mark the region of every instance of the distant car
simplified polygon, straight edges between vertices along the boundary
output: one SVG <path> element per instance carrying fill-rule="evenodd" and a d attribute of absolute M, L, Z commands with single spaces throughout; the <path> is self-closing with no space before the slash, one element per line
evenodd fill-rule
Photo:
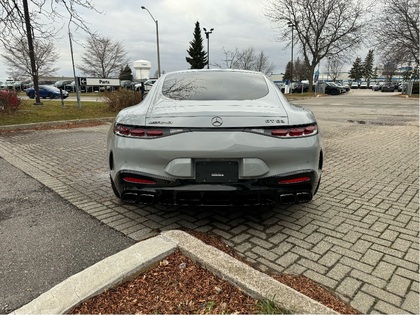
<path fill-rule="evenodd" d="M 354 81 L 352 82 L 350 87 L 352 88 L 350 89 L 358 89 L 359 87 L 359 85 L 357 81 Z"/>
<path fill-rule="evenodd" d="M 293 83 L 292 93 L 304 93 L 309 91 L 309 85 L 308 83 L 296 82 L 297 83 Z"/>
<path fill-rule="evenodd" d="M 341 85 L 345 90 L 347 92 L 351 90 L 349 89 L 351 89 L 349 84 L 345 84 L 345 83 Z"/>
<path fill-rule="evenodd" d="M 379 83 L 377 82 L 370 82 L 370 88 L 374 91 L 380 90 L 379 89 Z"/>
<path fill-rule="evenodd" d="M 363 81 L 362 83 L 361 81 L 359 88 L 362 89 L 367 89 L 368 87 L 368 82 L 367 81 Z"/>
<path fill-rule="evenodd" d="M 395 85 L 393 82 L 386 82 L 382 85 L 381 90 L 383 92 L 394 92 L 396 90 Z"/>
<path fill-rule="evenodd" d="M 39 85 L 39 94 L 40 98 L 46 99 L 47 98 L 52 99 L 61 98 L 61 94 L 64 99 L 68 97 L 68 92 L 64 90 L 60 91 L 60 89 L 56 87 L 49 85 Z M 26 94 L 29 98 L 34 99 L 35 97 L 35 90 L 32 86 L 31 88 L 26 89 Z"/>
<path fill-rule="evenodd" d="M 333 82 L 325 82 L 326 86 L 325 87 L 325 94 L 334 95 L 338 95 L 344 92 L 342 88 Z"/>
<path fill-rule="evenodd" d="M 270 79 L 260 72 L 226 69 L 176 71 L 164 74 L 155 83 L 147 98 L 137 105 L 122 110 L 117 116 L 109 131 L 107 143 L 107 158 L 110 171 L 110 179 L 114 194 L 124 202 L 132 204 L 216 205 L 225 206 L 249 205 L 286 204 L 310 202 L 317 191 L 320 182 L 323 165 L 323 143 L 315 117 L 310 110 L 292 105 Z"/>
<path fill-rule="evenodd" d="M 153 85 L 157 80 L 158 79 L 150 79 L 146 80 L 143 84 L 144 86 L 145 92 L 146 92 L 150 91 Z M 138 90 L 139 90 L 142 84 L 142 83 L 138 83 L 136 84 L 135 85 L 135 89 Z"/>

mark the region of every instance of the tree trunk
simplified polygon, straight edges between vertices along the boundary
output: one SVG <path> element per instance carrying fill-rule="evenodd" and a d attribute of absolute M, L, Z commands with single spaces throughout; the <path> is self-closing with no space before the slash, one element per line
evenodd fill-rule
<path fill-rule="evenodd" d="M 42 105 L 41 101 L 40 103 L 39 91 L 38 72 L 36 67 L 34 50 L 33 43 L 32 29 L 29 15 L 28 4 L 27 0 L 23 0 L 24 12 L 26 28 L 27 38 L 28 42 L 29 54 L 31 65 L 32 76 L 34 85 L 35 95 L 36 99 L 35 100 L 35 105 Z"/>

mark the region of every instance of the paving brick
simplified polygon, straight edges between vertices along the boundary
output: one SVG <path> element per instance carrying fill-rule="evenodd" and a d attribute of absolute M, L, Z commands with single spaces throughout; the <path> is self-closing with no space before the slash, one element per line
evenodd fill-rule
<path fill-rule="evenodd" d="M 376 312 L 379 314 L 397 314 L 402 311 L 400 309 L 400 308 L 392 304 L 386 302 L 386 299 L 385 301 L 381 300 L 376 303 L 374 310 L 374 312 Z"/>
<path fill-rule="evenodd" d="M 402 305 L 402 308 L 408 312 L 412 313 L 413 314 L 419 314 L 419 296 L 418 292 L 417 294 L 413 292 L 408 292 L 408 293 L 405 297 L 404 301 Z"/>
<path fill-rule="evenodd" d="M 336 263 L 328 272 L 326 275 L 331 278 L 334 279 L 338 280 L 340 282 L 349 274 L 352 269 L 349 267 L 340 263 Z"/>
<path fill-rule="evenodd" d="M 397 267 L 397 266 L 394 265 L 383 261 L 381 261 L 375 268 L 372 273 L 373 276 L 376 276 L 381 278 L 382 279 L 389 280 Z"/>
<path fill-rule="evenodd" d="M 359 280 L 352 278 L 348 277 L 341 281 L 340 283 L 336 289 L 337 293 L 339 293 L 346 296 L 354 296 L 357 292 L 363 283 Z"/>
<path fill-rule="evenodd" d="M 280 258 L 276 260 L 276 264 L 280 265 L 285 268 L 286 268 L 293 264 L 299 259 L 299 255 L 298 255 L 294 253 L 290 252 L 291 253 L 287 253 L 281 256 L 280 257 Z"/>
<path fill-rule="evenodd" d="M 388 305 L 400 306 L 402 302 L 402 298 L 396 295 L 379 288 L 376 287 L 369 284 L 365 284 L 361 289 L 364 292 L 368 294 L 373 296 L 382 301 L 386 301 L 391 304 Z"/>
<path fill-rule="evenodd" d="M 327 267 L 331 267 L 337 263 L 340 259 L 343 256 L 332 251 L 330 251 L 323 255 L 317 262 Z"/>
<path fill-rule="evenodd" d="M 317 282 L 330 288 L 334 288 L 337 286 L 338 282 L 338 281 L 323 275 L 317 272 L 315 272 L 311 269 L 308 270 L 304 272 L 304 275 Z"/>
<path fill-rule="evenodd" d="M 329 251 L 333 246 L 333 244 L 323 241 L 321 241 L 315 245 L 312 249 L 314 252 L 319 254 L 322 255 Z"/>
<path fill-rule="evenodd" d="M 370 311 L 374 305 L 376 300 L 374 297 L 361 291 L 358 291 L 357 293 L 352 300 L 351 306 L 355 307 L 363 314 L 373 314 Z"/>
<path fill-rule="evenodd" d="M 271 251 L 269 251 L 259 246 L 254 246 L 251 251 L 266 259 L 268 259 L 272 261 L 276 261 L 279 257 L 279 256 Z"/>
<path fill-rule="evenodd" d="M 409 289 L 412 281 L 408 279 L 395 274 L 394 274 L 390 280 L 386 288 L 388 291 L 397 295 L 402 296 L 404 297 Z"/>
<path fill-rule="evenodd" d="M 325 133 L 327 158 L 320 190 L 311 203 L 260 210 L 252 209 L 205 209 L 159 206 L 136 206 L 123 204 L 113 196 L 108 177 L 105 143 L 109 125 L 80 130 L 48 130 L 0 135 L 0 156 L 56 192 L 63 198 L 86 212 L 99 216 L 134 239 L 140 240 L 167 229 L 188 228 L 207 233 L 215 233 L 224 239 L 248 260 L 267 270 L 274 269 L 306 275 L 326 286 L 348 296 L 352 305 L 364 313 L 418 313 L 419 228 L 418 167 L 418 100 L 413 101 L 413 106 L 405 105 L 412 100 L 400 99 L 393 105 L 375 106 L 375 116 L 371 113 L 372 107 L 362 103 L 357 106 L 329 106 L 324 104 L 325 98 L 297 101 L 304 104 L 309 101 Z M 398 108 L 398 120 L 394 125 L 356 124 L 343 119 L 395 122 L 395 108 Z M 352 94 L 339 96 L 341 102 L 353 102 Z M 341 130 L 349 130 L 344 139 Z M 384 143 L 384 133 L 388 137 Z"/>

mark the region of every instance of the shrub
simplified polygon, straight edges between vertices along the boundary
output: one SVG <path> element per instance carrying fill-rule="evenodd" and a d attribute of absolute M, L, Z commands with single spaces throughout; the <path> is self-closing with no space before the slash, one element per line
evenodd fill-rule
<path fill-rule="evenodd" d="M 0 90 L 0 112 L 4 112 L 9 113 L 17 111 L 21 102 L 20 98 L 17 96 L 16 92 L 7 90 Z"/>
<path fill-rule="evenodd" d="M 124 108 L 140 103 L 142 99 L 141 93 L 134 91 L 124 89 L 120 89 L 115 91 L 109 92 L 105 92 L 104 98 L 109 107 L 109 110 L 113 112 L 117 112 Z"/>

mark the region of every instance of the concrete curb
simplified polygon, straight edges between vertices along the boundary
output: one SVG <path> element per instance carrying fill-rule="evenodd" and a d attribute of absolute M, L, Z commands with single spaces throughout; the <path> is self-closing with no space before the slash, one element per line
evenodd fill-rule
<path fill-rule="evenodd" d="M 129 280 L 139 274 L 151 268 L 161 260 L 179 248 L 183 254 L 198 262 L 216 275 L 238 287 L 253 298 L 267 298 L 274 301 L 279 306 L 299 314 L 339 314 L 333 310 L 286 286 L 267 275 L 256 270 L 213 247 L 206 244 L 185 232 L 175 230 L 164 232 L 157 236 L 138 243 L 120 252 L 105 259 L 65 280 L 29 303 L 10 313 L 14 315 L 27 314 L 64 314 L 83 301 L 102 292 L 107 289 Z"/>
<path fill-rule="evenodd" d="M 43 122 L 35 123 L 22 124 L 10 125 L 6 125 L 0 126 L 0 130 L 6 131 L 9 130 L 30 130 L 49 126 L 54 127 L 64 125 L 74 124 L 87 123 L 104 122 L 104 123 L 108 122 L 112 122 L 114 119 L 114 117 L 107 117 L 109 118 L 87 119 L 66 120 L 60 121 Z"/>

